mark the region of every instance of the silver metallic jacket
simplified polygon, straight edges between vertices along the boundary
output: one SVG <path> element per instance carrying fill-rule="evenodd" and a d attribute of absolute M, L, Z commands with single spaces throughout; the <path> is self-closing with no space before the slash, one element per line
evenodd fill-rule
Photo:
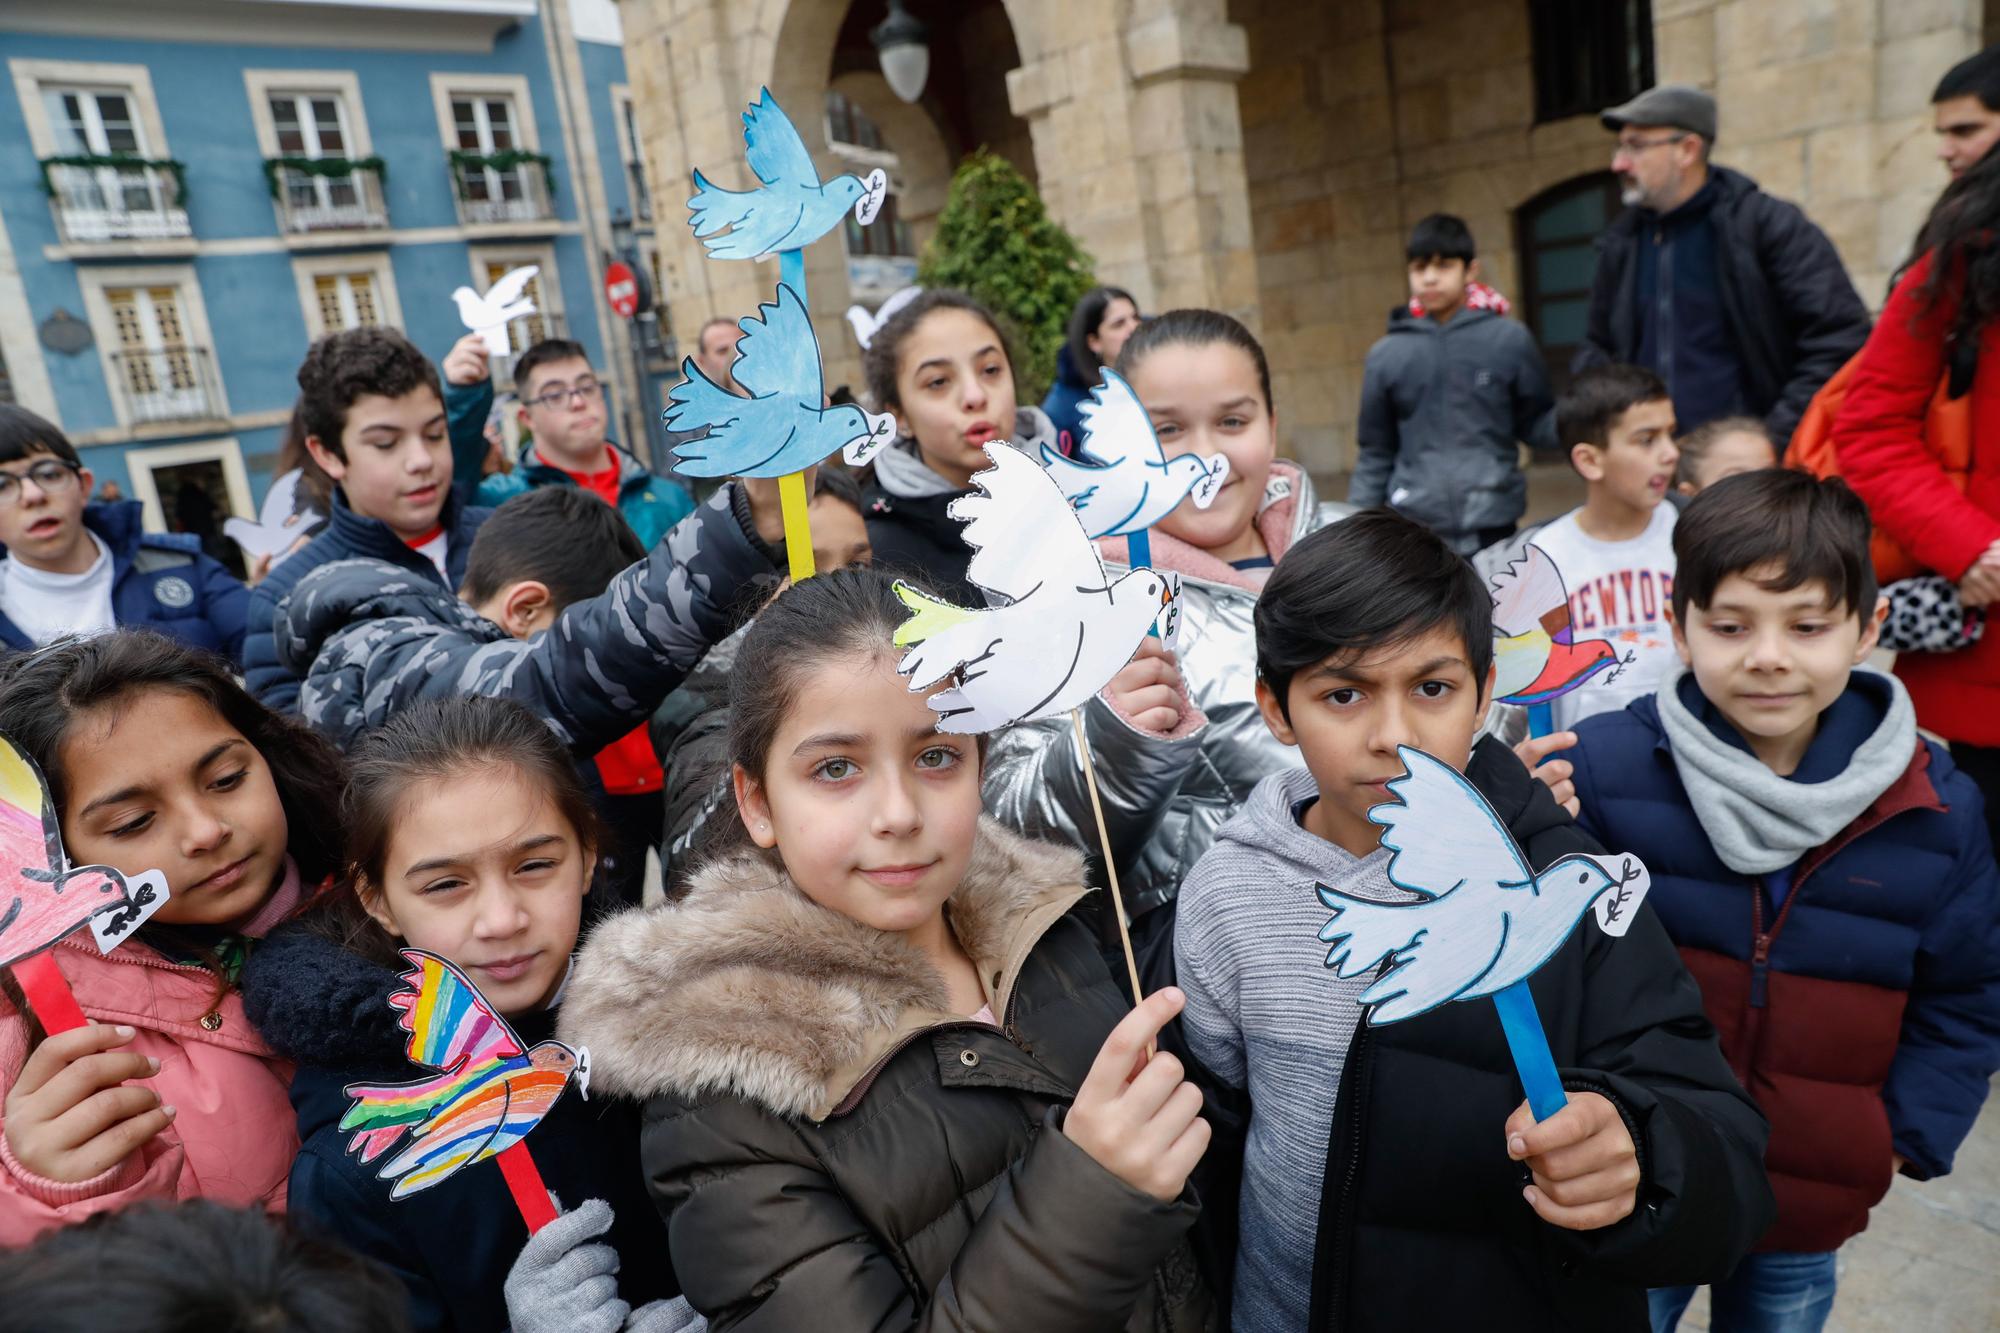
<path fill-rule="evenodd" d="M 1084 708 L 1085 725 L 1125 902 L 1135 917 L 1169 901 L 1224 822 L 1265 774 L 1298 764 L 1296 752 L 1272 737 L 1255 704 L 1254 592 L 1187 576 L 1178 662 L 1190 695 L 1208 719 L 1204 728 L 1170 741 L 1133 729 L 1098 696 Z M 988 814 L 1026 834 L 1097 850 L 1099 842 L 1069 717 L 1019 725 L 995 736 L 988 752 L 983 790 Z M 1353 511 L 1341 502 L 1320 502 L 1302 468 L 1285 470 L 1297 491 L 1291 542 Z"/>

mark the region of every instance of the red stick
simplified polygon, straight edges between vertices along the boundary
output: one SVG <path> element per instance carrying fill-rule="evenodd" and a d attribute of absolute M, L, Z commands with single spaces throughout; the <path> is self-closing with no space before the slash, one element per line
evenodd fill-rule
<path fill-rule="evenodd" d="M 50 951 L 45 950 L 12 963 L 12 971 L 48 1036 L 86 1026 L 87 1020 Z"/>
<path fill-rule="evenodd" d="M 558 1215 L 545 1185 L 524 1143 L 518 1142 L 499 1153 L 496 1158 L 516 1205 L 532 1235 L 556 1219 Z"/>

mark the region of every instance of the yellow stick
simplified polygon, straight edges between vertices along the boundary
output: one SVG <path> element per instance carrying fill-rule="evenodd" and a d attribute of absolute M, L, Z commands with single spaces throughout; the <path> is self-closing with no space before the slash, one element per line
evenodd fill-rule
<path fill-rule="evenodd" d="M 814 576 L 815 570 L 808 518 L 809 499 L 806 490 L 803 471 L 783 475 L 778 479 L 784 532 L 791 580 L 795 584 Z"/>
<path fill-rule="evenodd" d="M 1088 744 L 1081 709 L 1072 709 L 1072 722 L 1099 836 L 1113 904 L 1113 910 L 1123 948 L 1135 1004 L 1144 998 L 1126 918 L 1126 913 L 1094 774 L 1094 764 Z"/>

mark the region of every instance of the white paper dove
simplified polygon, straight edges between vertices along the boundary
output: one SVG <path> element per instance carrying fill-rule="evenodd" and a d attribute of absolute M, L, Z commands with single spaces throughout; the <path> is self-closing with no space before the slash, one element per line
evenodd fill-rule
<path fill-rule="evenodd" d="M 482 296 L 466 286 L 458 287 L 452 294 L 461 321 L 467 329 L 480 335 L 492 357 L 505 357 L 511 349 L 507 326 L 511 320 L 537 312 L 533 301 L 522 296 L 527 284 L 538 275 L 538 265 L 527 265 L 510 270 L 494 281 Z"/>
<path fill-rule="evenodd" d="M 298 486 L 303 470 L 293 469 L 274 480 L 260 508 L 259 520 L 255 522 L 238 517 L 226 518 L 224 525 L 225 535 L 236 542 L 253 559 L 269 556 L 276 557 L 288 551 L 301 535 L 319 521 L 321 516 L 309 507 L 298 510 Z"/>
<path fill-rule="evenodd" d="M 856 303 L 847 309 L 845 316 L 853 331 L 857 342 L 864 351 L 869 347 L 875 335 L 886 322 L 923 292 L 922 286 L 912 285 L 898 290 L 890 295 L 872 315 L 865 306 Z"/>
<path fill-rule="evenodd" d="M 1112 581 L 1061 490 L 1047 471 L 1004 441 L 984 445 L 993 466 L 972 476 L 978 493 L 954 501 L 947 512 L 965 525 L 963 539 L 974 551 L 967 578 L 1003 604 L 977 611 L 941 601 L 899 581 L 896 594 L 913 613 L 894 636 L 895 645 L 910 648 L 897 666 L 915 690 L 927 691 L 950 677 L 950 685 L 929 698 L 941 731 L 972 735 L 1016 722 L 1059 714 L 1083 704 L 1131 659 L 1152 624 L 1168 610 L 1171 588 L 1165 576 L 1144 567 Z"/>
<path fill-rule="evenodd" d="M 1184 454 L 1167 459 L 1146 410 L 1125 379 L 1107 367 L 1100 382 L 1079 408 L 1084 432 L 1077 459 L 1067 458 L 1048 444 L 1041 447 L 1043 461 L 1077 512 L 1090 539 L 1142 532 L 1172 512 L 1190 494 L 1197 509 L 1207 509 L 1227 479 L 1229 467 L 1226 455 Z"/>

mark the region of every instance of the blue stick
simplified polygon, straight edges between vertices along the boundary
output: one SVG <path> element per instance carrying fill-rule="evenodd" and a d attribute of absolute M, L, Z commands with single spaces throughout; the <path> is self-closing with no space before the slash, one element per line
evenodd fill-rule
<path fill-rule="evenodd" d="M 1523 980 L 1496 992 L 1493 997 L 1510 1050 L 1533 1113 L 1538 1122 L 1549 1118 L 1566 1106 L 1567 1099 L 1527 982 Z"/>
<path fill-rule="evenodd" d="M 807 295 L 803 249 L 780 251 L 781 283 L 792 288 L 799 298 L 801 306 L 809 310 Z"/>
<path fill-rule="evenodd" d="M 1546 702 L 1527 706 L 1528 716 L 1529 734 L 1531 738 L 1546 736 L 1555 730 L 1552 705 Z"/>
<path fill-rule="evenodd" d="M 1128 566 L 1132 568 L 1151 567 L 1150 533 L 1147 528 L 1128 534 Z"/>

